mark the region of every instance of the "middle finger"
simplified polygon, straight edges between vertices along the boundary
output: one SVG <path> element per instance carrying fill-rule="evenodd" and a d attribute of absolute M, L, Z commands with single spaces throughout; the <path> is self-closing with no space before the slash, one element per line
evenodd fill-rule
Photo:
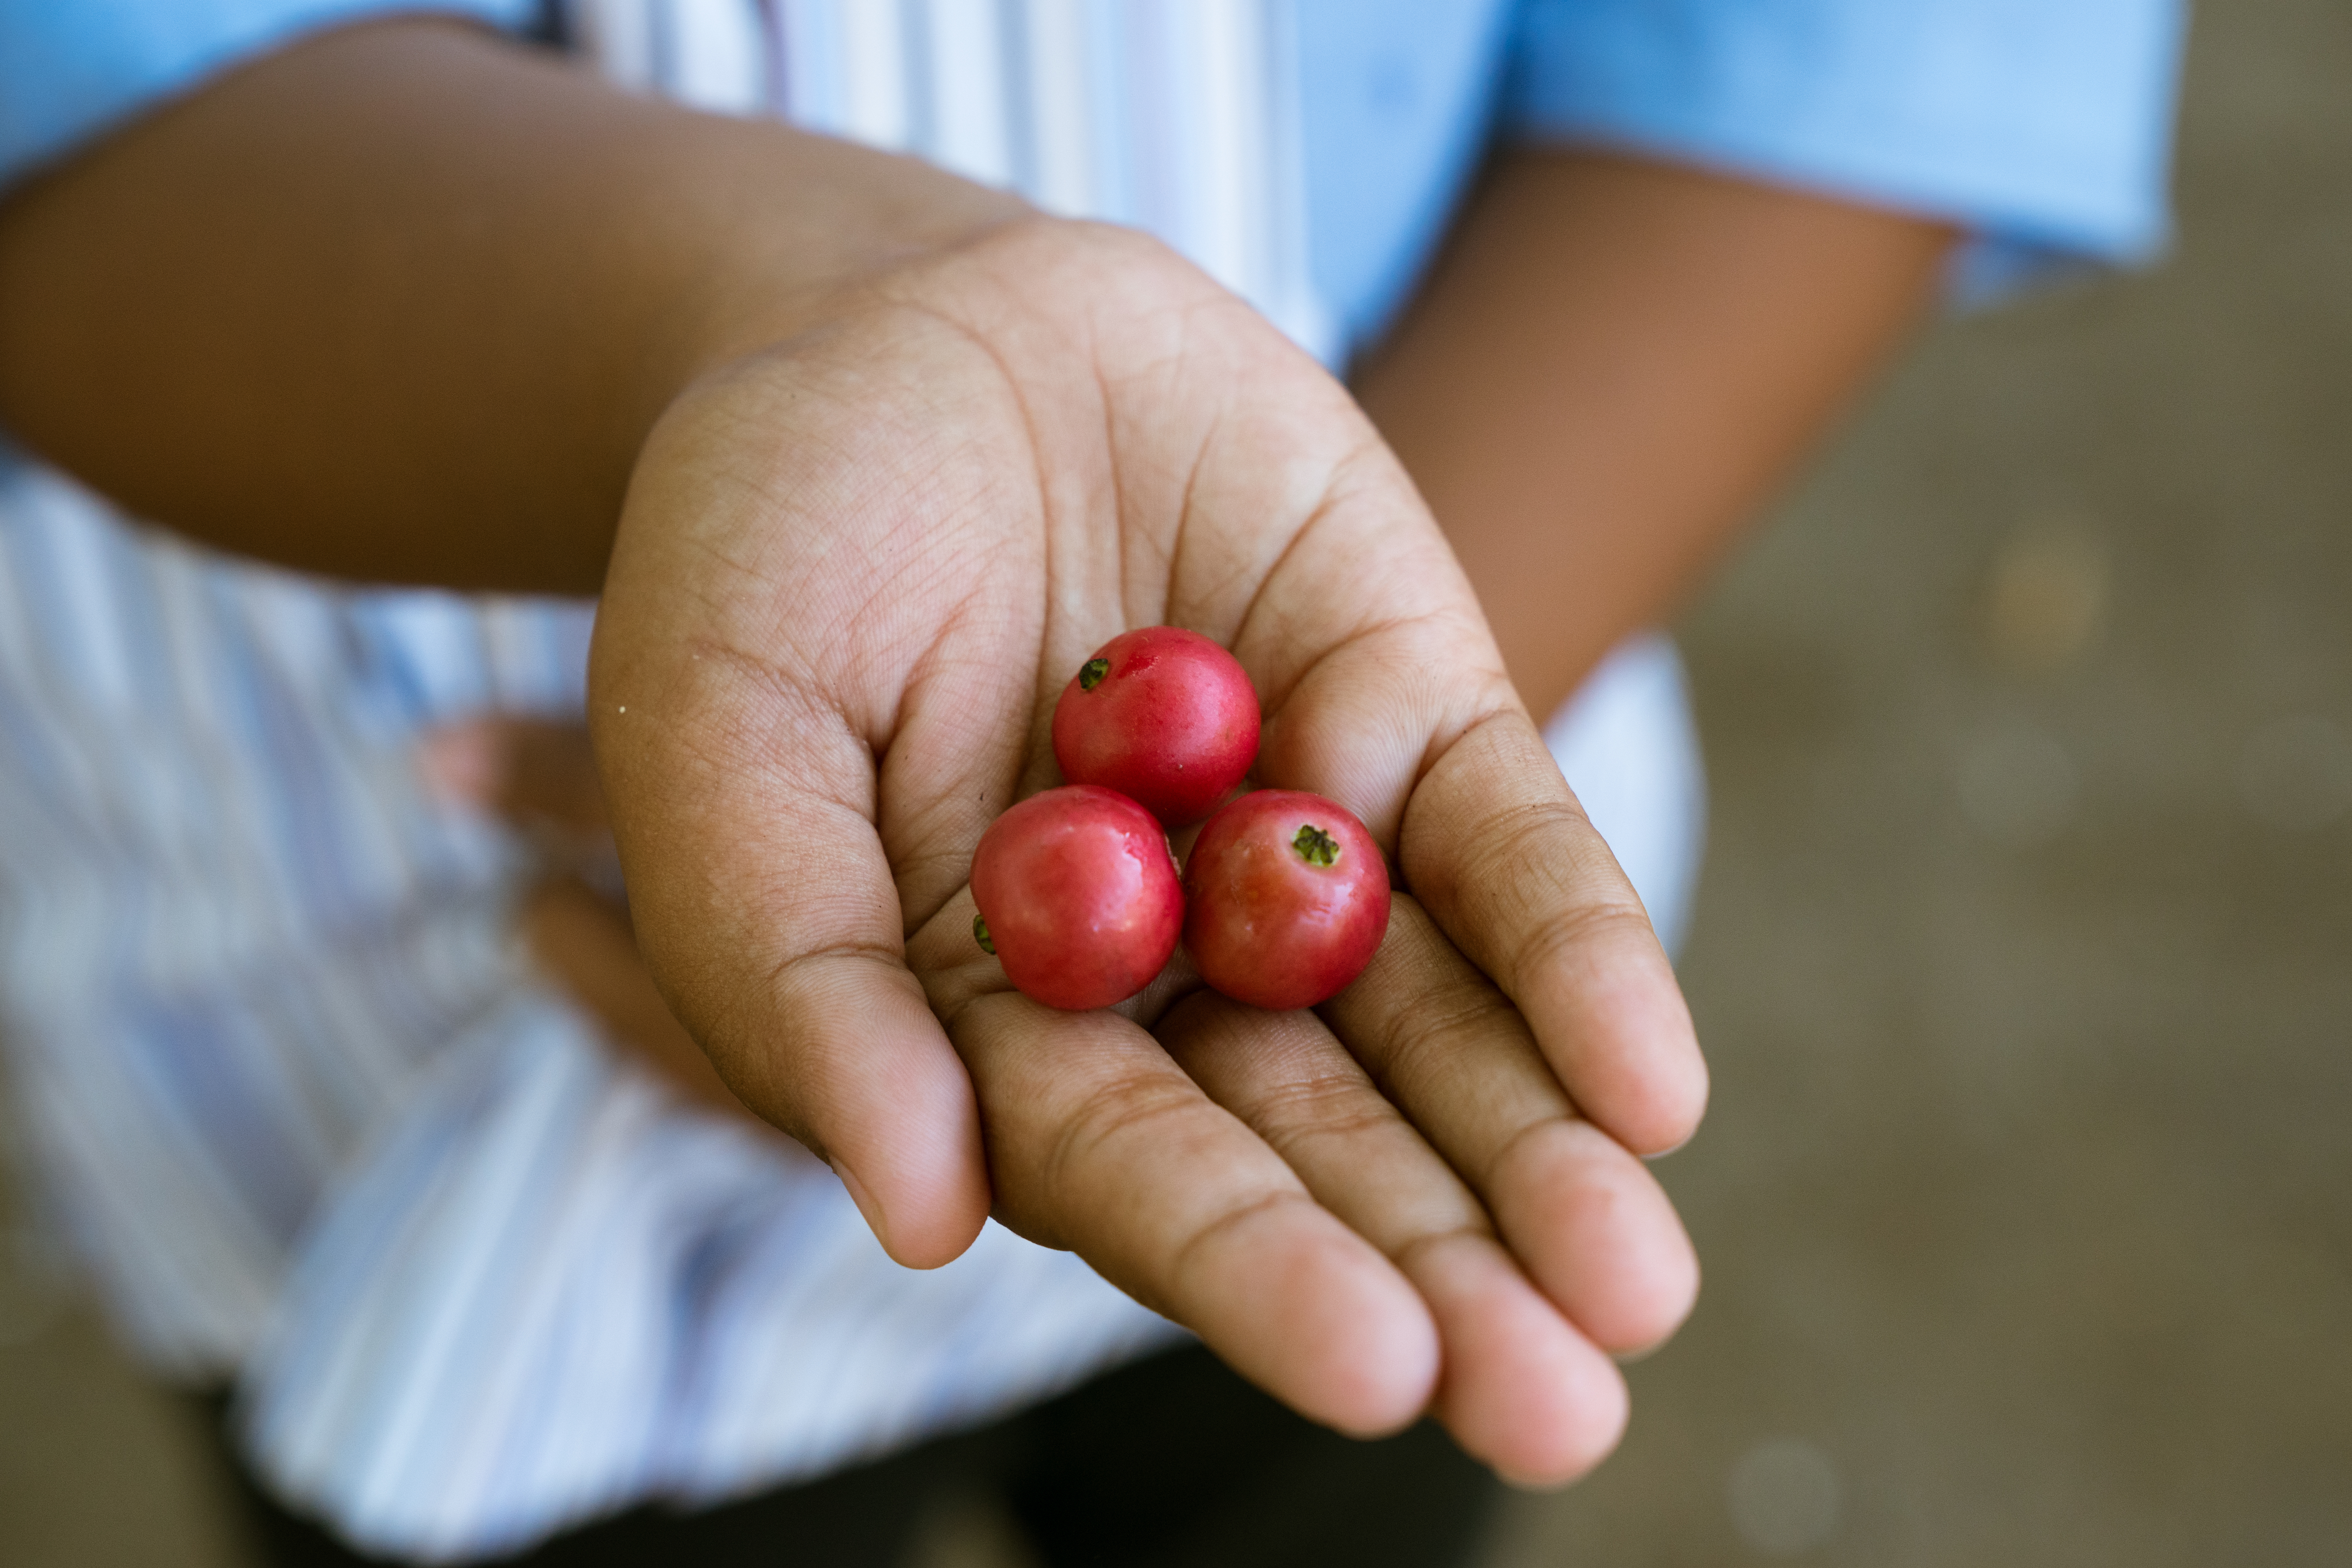
<path fill-rule="evenodd" d="M 1426 1407 L 1439 1365 L 1436 1330 L 1415 1290 L 1376 1249 L 1314 1201 L 1295 1173 L 1238 1119 L 1212 1102 L 1142 1028 L 1112 1012 L 1057 1013 L 1007 990 L 982 995 L 953 1012 L 949 1031 L 971 1074 L 981 1110 L 997 1217 L 1030 1240 L 1076 1250 L 1117 1287 L 1190 1328 L 1240 1373 L 1310 1417 L 1360 1436 L 1399 1429 Z"/>
<path fill-rule="evenodd" d="M 1210 1096 L 1239 1116 L 1298 1173 L 1316 1198 L 1395 1262 L 1428 1302 L 1442 1338 L 1443 1366 L 1434 1410 L 1465 1448 L 1509 1477 L 1538 1484 L 1559 1484 L 1589 1469 L 1615 1444 L 1626 1415 L 1626 1392 L 1614 1364 L 1536 1289 L 1496 1237 L 1484 1208 L 1311 1012 L 1265 1013 L 1202 992 L 1174 1009 L 1156 1031 L 1171 1054 Z"/>
<path fill-rule="evenodd" d="M 1643 1163 L 1576 1111 L 1516 1006 L 1462 956 L 1413 899 L 1395 894 L 1387 938 L 1364 973 L 1319 1011 L 1381 1089 L 1479 1195 L 1505 1240 L 1551 1300 L 1601 1346 L 1618 1352 L 1646 1349 L 1668 1336 L 1688 1312 L 1698 1285 L 1696 1258 L 1670 1203 Z"/>

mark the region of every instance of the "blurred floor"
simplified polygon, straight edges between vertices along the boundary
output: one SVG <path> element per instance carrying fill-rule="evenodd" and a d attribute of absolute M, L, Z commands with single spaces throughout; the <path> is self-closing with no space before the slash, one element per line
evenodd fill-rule
<path fill-rule="evenodd" d="M 4 1179 L 0 1179 L 0 1563 L 11 1568 L 236 1568 L 244 1562 L 205 1451 L 182 1409 L 160 1394 L 125 1363 L 88 1306 L 68 1291 L 49 1263 L 32 1245 Z"/>
<path fill-rule="evenodd" d="M 2183 241 L 2166 268 L 1939 328 L 1685 628 L 1717 792 L 1712 855 L 1685 975 L 1716 1068 L 1716 1107 L 1700 1142 L 1663 1166 L 1709 1270 L 1701 1310 L 1671 1350 L 1633 1369 L 1636 1424 L 1622 1454 L 1581 1489 L 1515 1505 L 1489 1565 L 1585 1564 L 2287 1565 L 2352 1561 L 2352 11 L 2335 0 L 2235 0 L 2200 14 L 2180 180 Z M 234 1563 L 177 1413 L 142 1391 L 81 1312 L 50 1310 L 20 1275 L 0 1277 L 0 1561 L 17 1568 Z M 935 1533 L 935 1565 L 1012 1563 L 983 1514 L 961 1513 Z"/>
<path fill-rule="evenodd" d="M 1714 1110 L 1698 1142 L 1663 1166 L 1708 1270 L 1698 1314 L 1668 1351 L 1633 1370 L 1635 1424 L 1622 1452 L 1584 1488 L 1519 1507 L 1494 1564 L 1993 1564 L 2015 1568 L 2352 1563 L 2352 10 L 2335 0 L 2237 0 L 2200 9 L 2179 181 L 2182 240 L 2166 268 L 1940 329 L 1684 627 L 1716 794 L 1710 860 L 1684 973 L 1715 1071 Z"/>

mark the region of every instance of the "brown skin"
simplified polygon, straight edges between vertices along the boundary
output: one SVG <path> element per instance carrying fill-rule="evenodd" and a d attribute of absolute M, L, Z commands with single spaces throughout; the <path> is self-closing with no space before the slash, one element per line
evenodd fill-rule
<path fill-rule="evenodd" d="M 1399 330 L 1354 378 L 1357 395 L 1427 500 L 1472 580 L 1514 679 L 1534 713 L 1549 714 L 1618 639 L 1664 619 L 1901 342 L 1934 291 L 1953 232 L 1940 224 L 1674 165 L 1596 153 L 1516 151 L 1498 159 Z"/>
<path fill-rule="evenodd" d="M 1549 712 L 1617 639 L 1661 618 L 1865 384 L 1929 299 L 1953 233 L 1942 225 L 1676 166 L 1604 154 L 1518 150 L 1501 156 L 1473 200 L 1440 263 L 1392 337 L 1356 377 L 1356 389 L 1462 555 L 1516 681 L 1536 712 Z M 538 959 L 679 1083 L 710 1103 L 736 1104 L 639 973 L 633 984 L 618 972 L 626 923 L 568 879 L 534 907 L 528 929 Z M 552 809 L 597 832 L 605 826 L 583 735 L 569 746 L 541 725 L 518 721 L 500 809 L 524 822 Z"/>
<path fill-rule="evenodd" d="M 680 1078 L 679 1038 L 699 1045 L 729 1093 L 828 1158 L 894 1257 L 931 1267 L 960 1253 L 989 1210 L 1189 1323 L 1234 1364 L 1308 1415 L 1352 1432 L 1388 1430 L 1433 1405 L 1473 1452 L 1523 1479 L 1568 1479 L 1616 1440 L 1625 1393 L 1608 1357 L 1670 1332 L 1696 1289 L 1687 1240 L 1640 1160 L 1689 1135 L 1706 1089 L 1687 1013 L 1631 889 L 1560 784 L 1445 543 L 1361 412 L 1263 322 L 1156 246 L 1046 218 L 931 169 L 791 131 L 671 110 L 462 27 L 409 21 L 330 33 L 231 74 L 89 150 L 0 205 L 0 424 L 132 509 L 229 550 L 358 578 L 604 593 L 590 684 L 596 750 L 648 968 L 614 917 L 566 890 L 531 907 L 534 943 L 623 1037 Z M 1622 630 L 1652 622 L 1881 352 L 1925 287 L 1935 236 L 1890 244 L 1890 220 L 1633 165 L 1570 158 L 1504 170 L 1365 395 L 1481 570 L 1552 574 L 1538 624 L 1585 628 L 1548 685 L 1564 685 Z M 1266 700 L 1265 775 L 1348 804 L 1401 869 L 1388 940 L 1360 983 L 1316 1016 L 1253 1014 L 1172 987 L 1113 1014 L 1047 1015 L 972 949 L 966 868 L 985 822 L 1052 773 L 1044 720 L 1070 669 L 1117 629 L 1166 619 L 1231 646 Z"/>
<path fill-rule="evenodd" d="M 954 244 L 1025 210 L 1016 202 L 917 163 L 775 125 L 704 115 L 616 90 L 559 58 L 441 21 L 394 21 L 334 31 L 237 69 L 104 140 L 0 205 L 0 426 L 134 510 L 242 554 L 363 580 L 591 595 L 601 587 L 625 489 L 652 423 L 698 373 L 809 324 L 824 295 L 893 258 Z"/>
<path fill-rule="evenodd" d="M 1941 226 L 1664 164 L 1594 153 L 1507 153 L 1479 189 L 1440 265 L 1391 341 L 1357 377 L 1357 391 L 1433 508 L 1471 575 L 1516 681 L 1537 712 L 1549 712 L 1618 638 L 1660 620 L 1866 383 L 1932 295 L 1952 234 Z M 740 1106 L 660 1001 L 620 913 L 567 878 L 533 898 L 524 929 L 540 965 L 593 1007 L 612 1032 L 703 1104 Z M 584 735 L 518 721 L 501 760 L 499 807 L 526 826 L 553 817 L 591 834 L 604 825 Z M 1223 1048 L 1234 1015 L 1220 1003 L 1205 1026 L 1170 1041 L 1196 1079 L 1234 1075 L 1233 1096 L 1262 1093 Z M 1487 1426 L 1543 1419 L 1456 1384 L 1440 1392 L 1437 1411 L 1475 1446 Z M 1428 1273 L 1425 1253 L 1415 1278 L 1455 1343 L 1495 1331 Z M 1380 1161 L 1408 1168 L 1423 1148 L 1401 1123 L 1379 1126 Z M 1358 1076 L 1325 1063 L 1334 1098 L 1359 1097 L 1370 1115 L 1381 1110 Z M 1465 1238 L 1464 1272 L 1509 1268 L 1489 1243 Z M 1326 1035 L 1303 1016 L 1278 1050 L 1308 1050 Z M 1464 1191 L 1450 1200 L 1475 1217 L 1476 1203 Z"/>

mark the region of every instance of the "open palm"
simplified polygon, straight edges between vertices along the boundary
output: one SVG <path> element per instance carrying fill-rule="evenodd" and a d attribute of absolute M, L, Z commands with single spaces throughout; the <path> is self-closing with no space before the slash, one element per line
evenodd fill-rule
<path fill-rule="evenodd" d="M 1523 1479 L 1562 1480 L 1605 1454 L 1624 1420 L 1624 1391 L 1608 1354 L 1654 1343 L 1688 1310 L 1696 1272 L 1675 1215 L 1638 1158 L 1685 1138 L 1704 1104 L 1705 1076 L 1680 994 L 1634 895 L 1581 814 L 1506 678 L 1468 587 L 1408 480 L 1342 389 L 1239 301 L 1145 238 L 1040 218 L 866 281 L 819 311 L 823 325 L 702 380 L 665 416 L 637 468 L 607 582 L 592 667 L 592 726 L 645 954 L 669 1001 L 741 1100 L 830 1160 L 895 1258 L 929 1267 L 958 1255 L 989 1212 L 1033 1240 L 1076 1249 L 1113 1282 L 1192 1328 L 1236 1368 L 1307 1415 L 1355 1432 L 1391 1429 L 1433 1406 L 1471 1451 Z M 1360 815 L 1390 854 L 1398 889 L 1387 942 L 1360 982 L 1313 1014 L 1265 1014 L 1219 999 L 1176 973 L 1118 1012 L 1056 1014 L 1016 994 L 971 938 L 970 858 L 983 828 L 1013 800 L 1056 782 L 1046 734 L 1054 698 L 1090 650 L 1124 628 L 1189 626 L 1234 648 L 1265 710 L 1259 782 L 1327 794 Z"/>

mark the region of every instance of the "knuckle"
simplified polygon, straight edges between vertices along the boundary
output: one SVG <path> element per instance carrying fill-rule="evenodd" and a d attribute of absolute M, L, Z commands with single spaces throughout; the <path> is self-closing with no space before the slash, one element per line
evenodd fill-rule
<path fill-rule="evenodd" d="M 1537 919 L 1521 933 L 1496 979 L 1515 993 L 1532 976 L 1543 973 L 1579 950 L 1601 945 L 1620 937 L 1647 936 L 1651 929 L 1646 912 L 1638 903 L 1611 899 L 1576 904 Z"/>
<path fill-rule="evenodd" d="M 1181 1283 L 1197 1267 L 1203 1253 L 1235 1232 L 1276 1211 L 1298 1205 L 1317 1208 L 1306 1193 L 1286 1186 L 1259 1191 L 1214 1211 L 1189 1230 L 1170 1257 L 1168 1279 Z"/>
<path fill-rule="evenodd" d="M 1484 1189 L 1493 1193 L 1575 1192 L 1582 1201 L 1607 1209 L 1620 1208 L 1645 1194 L 1653 1184 L 1644 1168 L 1591 1121 L 1572 1113 L 1534 1116 L 1497 1143 L 1486 1164 Z"/>
<path fill-rule="evenodd" d="M 1286 1159 L 1293 1149 L 1310 1141 L 1351 1141 L 1366 1133 L 1385 1129 L 1401 1120 L 1398 1112 L 1368 1083 L 1357 1074 L 1332 1072 L 1285 1084 L 1260 1098 L 1248 1120 L 1255 1131 Z"/>
<path fill-rule="evenodd" d="M 1573 1125 L 1572 1119 L 1560 1116 L 1542 1116 L 1532 1119 L 1501 1140 L 1496 1146 L 1486 1163 L 1479 1184 L 1482 1190 L 1496 1194 L 1510 1185 L 1514 1175 L 1523 1175 L 1531 1162 L 1539 1164 L 1554 1155 L 1558 1131 Z"/>
<path fill-rule="evenodd" d="M 1433 1263 L 1435 1254 L 1466 1244 L 1482 1247 L 1497 1245 L 1494 1228 L 1481 1216 L 1451 1226 L 1434 1227 L 1411 1236 L 1399 1242 L 1390 1253 L 1391 1260 L 1411 1279 Z"/>
<path fill-rule="evenodd" d="M 1159 1140 L 1169 1124 L 1185 1120 L 1199 1103 L 1198 1093 L 1189 1083 L 1146 1081 L 1120 1076 L 1092 1087 L 1063 1115 L 1040 1169 L 1041 1185 L 1049 1201 L 1058 1205 L 1070 1196 L 1097 1189 L 1100 1183 L 1089 1179 L 1088 1171 L 1120 1145 L 1139 1136 Z"/>
<path fill-rule="evenodd" d="M 1464 1058 L 1499 1025 L 1517 1016 L 1508 1005 L 1490 985 L 1468 979 L 1434 986 L 1395 1017 L 1368 1070 L 1391 1098 L 1404 1103 L 1418 1103 L 1460 1075 Z"/>
<path fill-rule="evenodd" d="M 1486 910 L 1527 896 L 1531 871 L 1549 868 L 1563 844 L 1578 845 L 1593 831 L 1582 809 L 1570 799 L 1518 801 L 1488 812 L 1466 825 L 1460 837 L 1461 850 L 1454 875 L 1439 885 L 1449 902 L 1474 910 Z"/>
<path fill-rule="evenodd" d="M 1582 847 L 1596 835 L 1580 805 L 1570 799 L 1539 801 L 1517 805 L 1489 818 L 1474 838 L 1474 860 L 1478 875 L 1472 887 L 1502 889 L 1525 886 L 1531 869 L 1547 866 L 1563 844 Z"/>

